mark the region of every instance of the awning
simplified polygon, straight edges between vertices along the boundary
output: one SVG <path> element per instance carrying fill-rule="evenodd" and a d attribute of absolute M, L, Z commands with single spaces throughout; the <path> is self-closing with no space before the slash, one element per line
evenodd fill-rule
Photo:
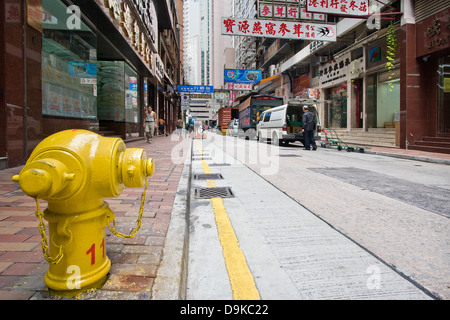
<path fill-rule="evenodd" d="M 271 82 L 277 79 L 282 75 L 280 74 L 273 76 L 262 80 L 256 84 L 258 86 L 268 82 Z"/>

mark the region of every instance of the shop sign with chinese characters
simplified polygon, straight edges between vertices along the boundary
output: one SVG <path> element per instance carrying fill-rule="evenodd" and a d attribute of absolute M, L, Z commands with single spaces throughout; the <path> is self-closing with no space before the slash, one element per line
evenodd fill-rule
<path fill-rule="evenodd" d="M 199 93 L 214 93 L 214 89 L 213 86 L 193 85 L 179 85 L 177 86 L 177 90 L 178 92 Z"/>
<path fill-rule="evenodd" d="M 292 1 L 280 1 L 266 2 L 262 1 L 258 3 L 258 12 L 259 18 L 289 19 L 299 20 L 309 20 L 326 21 L 326 15 L 322 13 L 314 13 L 307 12 L 306 7 L 306 0 L 298 1 L 290 0 Z"/>
<path fill-rule="evenodd" d="M 331 24 L 324 24 L 303 22 L 268 20 L 237 18 L 232 18 L 222 17 L 222 34 L 226 35 L 241 36 L 266 37 L 288 39 L 317 40 L 328 41 L 336 41 L 336 26 Z"/>
<path fill-rule="evenodd" d="M 438 13 L 426 19 L 416 23 L 416 53 L 418 57 L 427 55 L 438 52 L 442 50 L 448 50 L 450 47 L 450 8 Z"/>
<path fill-rule="evenodd" d="M 369 0 L 307 0 L 306 11 L 311 12 L 329 14 L 344 16 L 369 16 Z"/>
<path fill-rule="evenodd" d="M 248 83 L 226 83 L 226 85 L 229 90 L 240 91 L 249 91 L 253 90 L 253 85 Z"/>
<path fill-rule="evenodd" d="M 319 68 L 318 77 L 314 77 L 311 81 L 311 87 L 314 88 L 318 86 L 324 86 L 328 87 L 357 77 L 365 71 L 365 65 L 364 60 L 365 59 L 361 58 L 351 61 L 351 53 L 347 53 L 339 58 L 323 65 Z"/>

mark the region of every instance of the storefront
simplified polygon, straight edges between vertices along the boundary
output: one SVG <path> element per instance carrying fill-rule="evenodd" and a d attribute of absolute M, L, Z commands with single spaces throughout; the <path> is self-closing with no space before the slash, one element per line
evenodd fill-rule
<path fill-rule="evenodd" d="M 324 127 L 339 128 L 357 128 L 362 125 L 361 116 L 362 112 L 363 90 L 361 84 L 365 69 L 364 60 L 365 60 L 361 50 L 357 49 L 340 54 L 337 58 L 316 68 L 314 76 L 311 80 L 311 88 L 319 89 L 319 96 L 330 102 L 320 106 L 319 114 L 323 114 L 322 122 Z"/>
<path fill-rule="evenodd" d="M 6 72 L 0 77 L 0 101 L 6 112 L 0 115 L 2 129 L 0 143 L 0 168 L 13 167 L 24 163 L 36 145 L 44 138 L 52 133 L 71 128 L 88 129 L 102 134 L 119 136 L 125 140 L 143 137 L 142 119 L 146 104 L 158 105 L 157 87 L 164 87 L 163 81 L 154 76 L 152 57 L 158 46 L 158 29 L 156 11 L 152 1 L 93 1 L 87 5 L 85 1 L 47 0 L 26 1 L 12 0 L 0 8 L 2 32 L 0 42 L 4 44 L 0 50 L 0 68 Z"/>
<path fill-rule="evenodd" d="M 395 40 L 395 48 L 394 61 L 392 67 L 386 68 L 387 58 L 387 45 L 386 36 L 379 37 L 365 45 L 366 55 L 366 84 L 367 88 L 366 113 L 367 114 L 366 123 L 366 128 L 394 128 L 395 115 L 399 113 L 400 109 L 400 52 L 399 35 L 398 30 L 392 33 Z"/>
<path fill-rule="evenodd" d="M 446 9 L 416 24 L 417 46 L 417 57 L 419 62 L 423 65 L 429 67 L 432 73 L 428 78 L 430 82 L 435 88 L 435 94 L 429 97 L 429 104 L 431 108 L 435 109 L 434 124 L 432 129 L 431 127 L 428 134 L 450 134 L 450 9 Z"/>
<path fill-rule="evenodd" d="M 421 10 L 415 12 L 423 18 L 415 24 L 405 25 L 401 34 L 406 46 L 402 50 L 401 73 L 402 86 L 401 93 L 401 147 L 429 151 L 450 153 L 450 148 L 445 147 L 450 141 L 450 26 L 450 9 L 448 8 L 432 14 L 421 14 Z M 410 46 L 415 44 L 415 50 L 411 57 Z M 431 8 L 423 6 L 423 10 Z"/>
<path fill-rule="evenodd" d="M 67 128 L 66 120 L 83 121 L 91 130 L 111 132 L 125 139 L 135 138 L 143 135 L 141 123 L 145 101 L 144 78 L 151 78 L 151 50 L 156 44 L 151 44 L 150 35 L 139 26 L 137 18 L 133 17 L 131 8 L 125 2 L 121 5 L 107 1 L 81 13 L 82 21 L 76 21 L 76 16 L 68 15 L 69 10 L 62 0 L 43 0 L 42 74 L 43 105 L 42 114 L 48 124 L 47 128 L 54 128 L 56 122 Z M 112 30 L 108 22 L 96 18 L 102 11 L 107 13 L 106 19 L 114 24 L 118 22 L 121 27 Z M 120 45 L 125 40 L 128 45 L 124 47 Z M 46 135 L 51 132 L 42 132 Z"/>

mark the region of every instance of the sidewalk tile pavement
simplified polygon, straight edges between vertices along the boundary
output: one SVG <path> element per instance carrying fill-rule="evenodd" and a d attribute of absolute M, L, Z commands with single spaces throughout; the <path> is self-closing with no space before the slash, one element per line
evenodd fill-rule
<path fill-rule="evenodd" d="M 178 151 L 176 156 L 183 160 L 172 162 L 172 150 L 182 142 L 168 136 L 159 136 L 154 138 L 152 144 L 148 144 L 143 140 L 127 143 L 127 148 L 143 148 L 149 157 L 154 159 L 156 168 L 154 176 L 148 179 L 148 184 L 141 228 L 133 239 L 124 239 L 116 237 L 107 230 L 106 252 L 112 264 L 108 279 L 101 289 L 79 295 L 76 299 L 150 299 L 151 287 L 156 276 L 171 216 L 171 212 L 182 171 L 185 155 Z M 19 173 L 22 167 L 0 170 L 0 300 L 54 299 L 47 290 L 44 281 L 44 276 L 48 268 L 48 264 L 43 257 L 38 228 L 38 220 L 34 214 L 36 209 L 35 200 L 25 195 L 16 183 L 12 182 L 12 176 Z M 141 202 L 142 188 L 125 188 L 119 197 L 105 199 L 116 216 L 116 229 L 120 232 L 127 234 L 135 228 Z M 41 211 L 47 207 L 46 201 L 40 200 Z"/>

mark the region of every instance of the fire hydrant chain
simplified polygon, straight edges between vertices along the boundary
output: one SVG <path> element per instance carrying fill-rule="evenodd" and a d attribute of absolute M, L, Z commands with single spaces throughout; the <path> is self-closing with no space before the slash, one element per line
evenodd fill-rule
<path fill-rule="evenodd" d="M 142 220 L 144 209 L 146 195 L 147 185 L 147 179 L 146 177 L 145 182 L 144 190 L 141 196 L 141 201 L 138 218 L 137 221 L 137 225 L 135 229 L 128 235 L 118 232 L 115 228 L 115 220 L 110 221 L 110 217 L 108 215 L 107 220 L 108 227 L 111 233 L 120 238 L 128 239 L 132 238 L 136 235 L 140 228 L 142 223 Z M 110 225 L 111 221 L 112 223 L 112 228 Z"/>
<path fill-rule="evenodd" d="M 37 196 L 35 199 L 37 208 L 35 214 L 35 215 L 39 220 L 39 225 L 38 229 L 41 236 L 41 244 L 42 250 L 45 260 L 49 263 L 56 264 L 60 262 L 63 257 L 63 245 L 57 246 L 58 248 L 59 246 L 59 251 L 56 257 L 54 258 L 50 257 L 49 253 L 48 252 L 49 248 L 48 247 L 48 242 L 46 236 L 46 229 L 45 224 L 42 219 L 43 218 L 43 214 L 40 210 L 39 202 Z"/>

